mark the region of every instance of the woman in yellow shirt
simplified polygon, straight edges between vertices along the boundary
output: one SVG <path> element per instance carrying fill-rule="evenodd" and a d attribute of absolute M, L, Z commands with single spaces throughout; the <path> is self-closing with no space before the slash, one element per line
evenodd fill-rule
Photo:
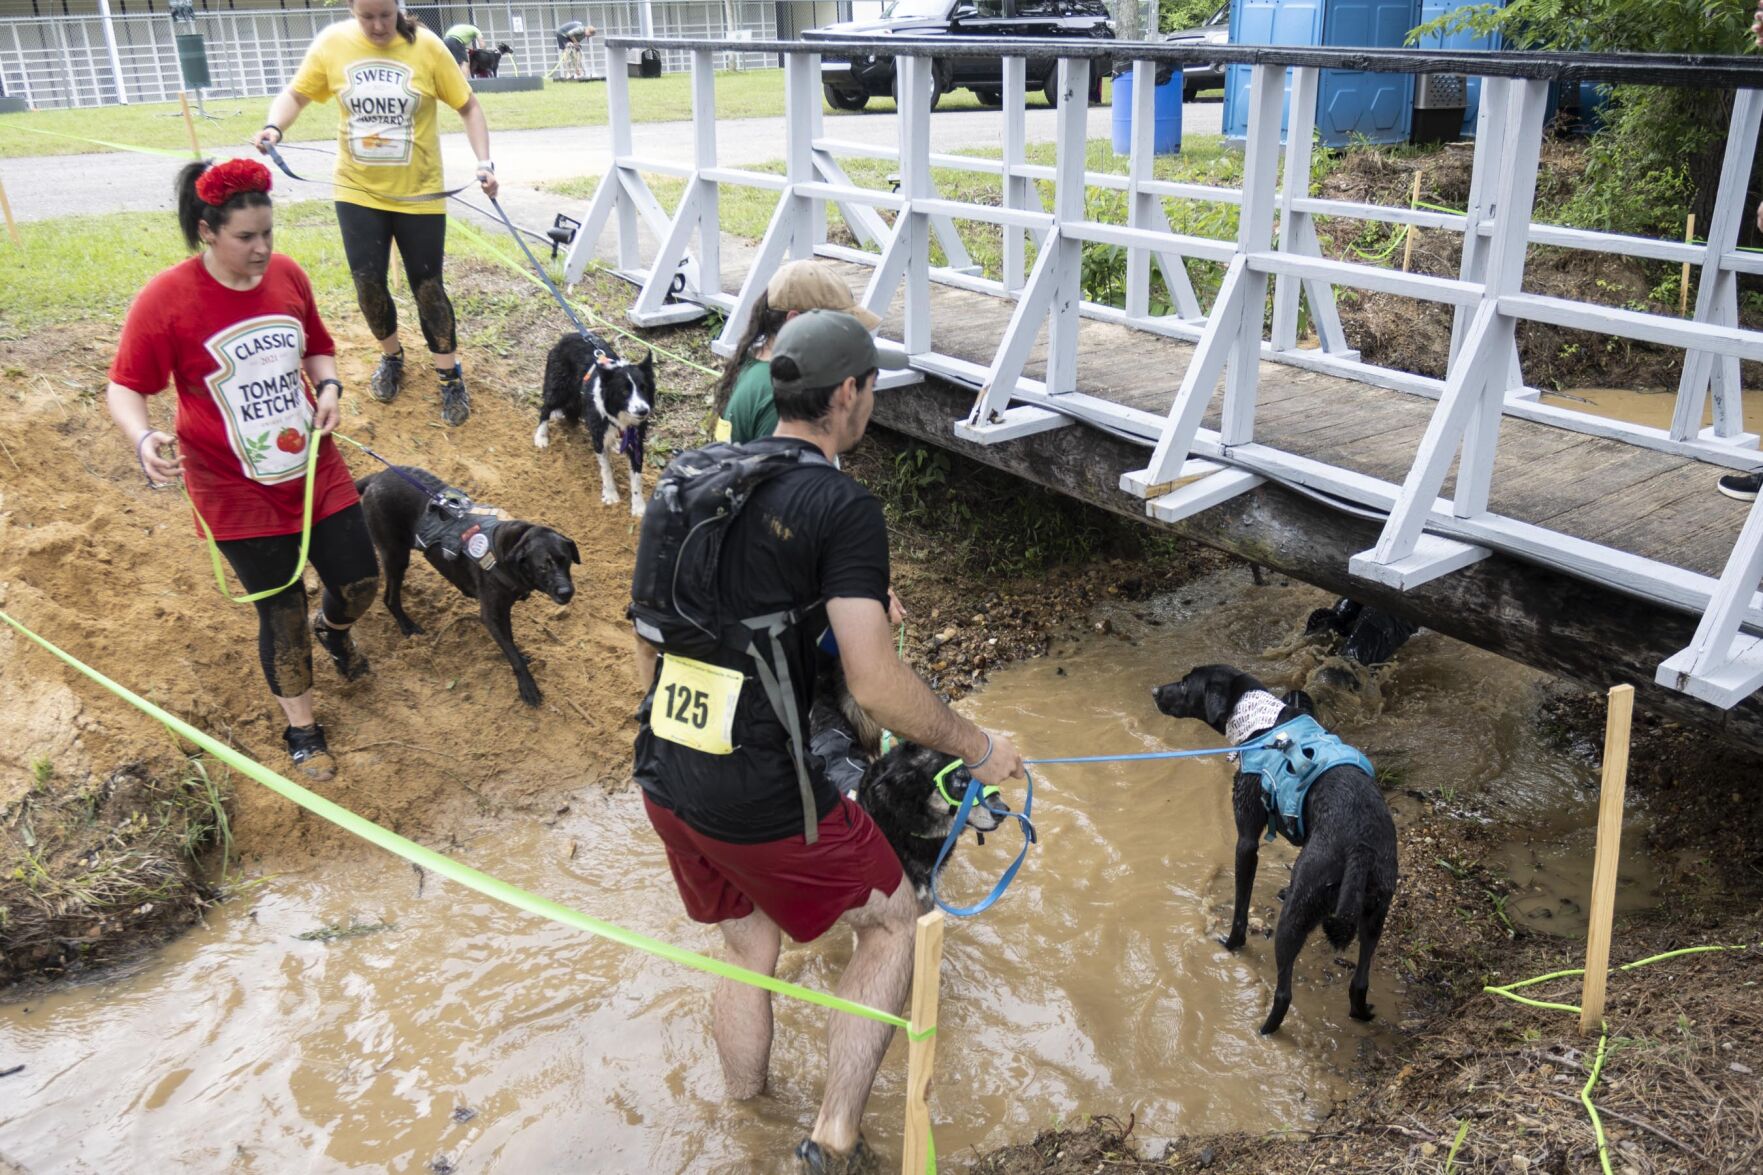
<path fill-rule="evenodd" d="M 369 382 L 374 399 L 389 403 L 402 387 L 404 362 L 395 308 L 387 283 L 391 244 L 397 242 L 439 383 L 442 419 L 451 426 L 469 418 L 470 402 L 458 361 L 454 310 L 442 283 L 446 225 L 445 201 L 399 202 L 396 198 L 440 191 L 444 185 L 435 112 L 437 100 L 458 111 L 477 160 L 477 180 L 491 198 L 498 190 L 483 110 L 441 40 L 398 8 L 398 0 L 349 0 L 352 19 L 331 25 L 314 40 L 291 84 L 272 101 L 266 126 L 252 139 L 260 148 L 277 143 L 308 103 L 336 98 L 340 109 L 338 160 L 334 175 L 337 216 L 361 311 L 383 352 Z"/>

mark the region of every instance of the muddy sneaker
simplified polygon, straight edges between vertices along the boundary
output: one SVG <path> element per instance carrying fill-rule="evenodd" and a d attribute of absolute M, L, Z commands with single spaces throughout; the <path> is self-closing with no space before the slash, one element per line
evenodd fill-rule
<path fill-rule="evenodd" d="M 1763 487 L 1763 471 L 1746 474 L 1731 474 L 1720 477 L 1717 484 L 1720 493 L 1734 499 L 1744 501 L 1755 501 Z"/>
<path fill-rule="evenodd" d="M 455 365 L 451 372 L 439 372 L 442 419 L 449 426 L 460 426 L 469 418 L 471 410 L 470 399 L 459 365 Z"/>
<path fill-rule="evenodd" d="M 306 779 L 316 782 L 324 782 L 333 778 L 335 771 L 335 762 L 328 750 L 322 727 L 315 722 L 312 726 L 300 728 L 290 726 L 285 729 L 282 736 L 292 761 Z"/>
<path fill-rule="evenodd" d="M 801 1141 L 793 1151 L 798 1171 L 806 1175 L 866 1175 L 880 1170 L 879 1161 L 860 1135 L 856 1146 L 848 1156 L 825 1150 L 811 1138 Z"/>
<path fill-rule="evenodd" d="M 396 355 L 383 354 L 370 375 L 369 390 L 373 399 L 381 403 L 389 403 L 395 399 L 402 387 L 404 371 L 404 353 L 401 349 Z"/>
<path fill-rule="evenodd" d="M 314 637 L 332 660 L 341 676 L 346 680 L 356 680 L 368 672 L 369 667 L 367 660 L 354 643 L 350 630 L 332 628 L 324 622 L 321 608 L 312 614 L 310 622 Z"/>

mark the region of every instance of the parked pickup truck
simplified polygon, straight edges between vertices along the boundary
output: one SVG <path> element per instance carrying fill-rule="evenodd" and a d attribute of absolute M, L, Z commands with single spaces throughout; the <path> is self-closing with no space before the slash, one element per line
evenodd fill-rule
<path fill-rule="evenodd" d="M 895 36 L 930 37 L 1113 38 L 1114 28 L 1102 0 L 889 0 L 880 20 L 844 22 L 806 31 L 803 39 L 836 41 L 841 38 L 880 40 Z M 895 95 L 895 61 L 889 56 L 842 56 L 830 51 L 822 53 L 822 82 L 828 102 L 838 110 L 861 110 L 871 97 Z M 983 105 L 1001 105 L 1003 88 L 1001 57 L 938 59 L 933 70 L 933 110 L 943 94 L 955 88 L 969 88 Z M 1050 105 L 1057 105 L 1057 62 L 1031 59 L 1026 62 L 1026 87 L 1043 91 Z M 1089 101 L 1100 101 L 1102 68 L 1093 71 Z"/>

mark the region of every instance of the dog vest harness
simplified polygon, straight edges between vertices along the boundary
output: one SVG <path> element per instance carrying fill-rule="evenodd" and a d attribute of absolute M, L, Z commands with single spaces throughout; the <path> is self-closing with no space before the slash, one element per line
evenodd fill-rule
<path fill-rule="evenodd" d="M 1281 834 L 1293 845 L 1302 845 L 1307 838 L 1302 809 L 1309 789 L 1322 774 L 1335 767 L 1352 764 L 1372 776 L 1374 768 L 1366 756 L 1325 729 L 1308 715 L 1302 715 L 1267 732 L 1257 740 L 1269 744 L 1241 751 L 1241 772 L 1260 776 L 1263 802 L 1268 814 L 1268 841 Z"/>
<path fill-rule="evenodd" d="M 448 487 L 430 499 L 416 526 L 416 545 L 424 550 L 437 547 L 444 558 L 451 559 L 463 556 L 477 563 L 485 571 L 493 570 L 497 563 L 492 535 L 495 529 L 503 520 L 492 513 L 493 507 L 479 507 L 461 491 Z"/>

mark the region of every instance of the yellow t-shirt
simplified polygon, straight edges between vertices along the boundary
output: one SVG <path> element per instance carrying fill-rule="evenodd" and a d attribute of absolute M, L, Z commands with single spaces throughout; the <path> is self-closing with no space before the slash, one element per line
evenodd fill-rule
<path fill-rule="evenodd" d="M 436 122 L 436 99 L 457 110 L 469 101 L 473 92 L 440 39 L 425 28 L 419 28 L 413 44 L 396 35 L 386 47 L 371 43 L 352 19 L 328 26 L 312 43 L 291 85 L 294 91 L 316 102 L 338 99 L 339 127 L 336 200 L 387 211 L 445 214 L 445 202 L 401 203 L 377 198 L 440 191 L 444 185 Z"/>

